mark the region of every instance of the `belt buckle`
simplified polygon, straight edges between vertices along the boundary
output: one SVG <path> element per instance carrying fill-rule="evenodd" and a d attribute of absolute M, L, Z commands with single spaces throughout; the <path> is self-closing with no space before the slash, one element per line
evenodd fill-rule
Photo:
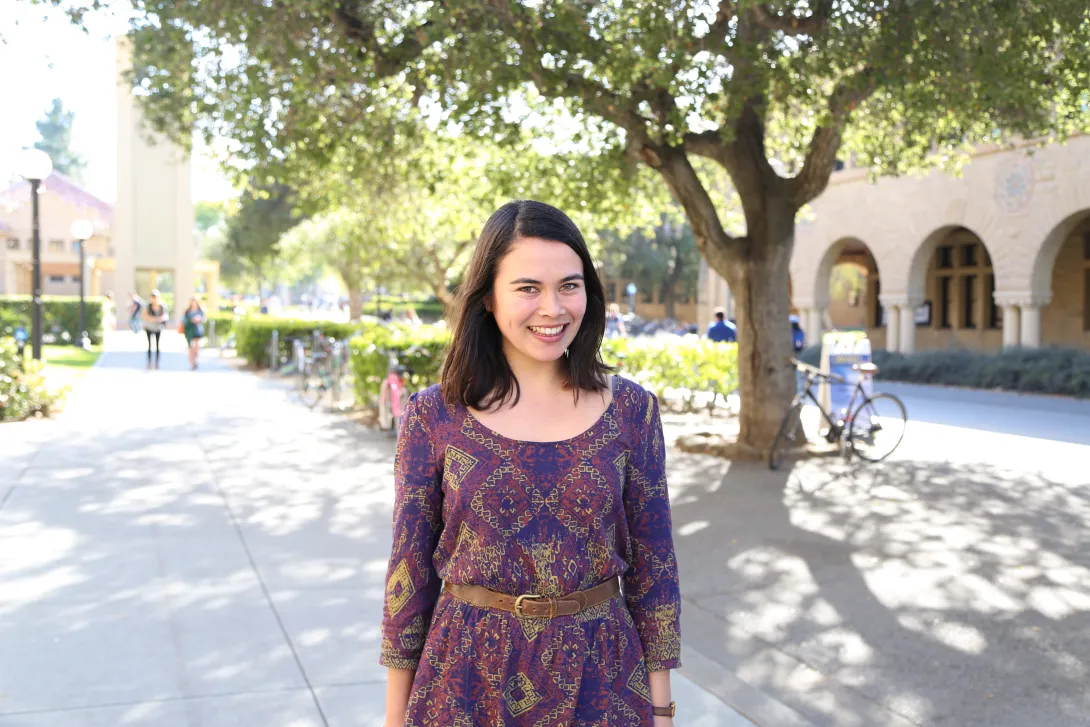
<path fill-rule="evenodd" d="M 524 618 L 532 618 L 522 612 L 522 605 L 524 600 L 538 600 L 544 598 L 544 596 L 527 594 L 516 597 L 514 607 L 514 612 L 516 616 Z"/>

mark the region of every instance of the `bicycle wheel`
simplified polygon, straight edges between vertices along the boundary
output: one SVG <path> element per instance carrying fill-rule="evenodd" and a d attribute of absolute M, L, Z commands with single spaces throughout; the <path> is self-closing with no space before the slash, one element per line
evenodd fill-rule
<path fill-rule="evenodd" d="M 803 403 L 796 403 L 784 417 L 771 449 L 769 457 L 769 466 L 772 471 L 778 470 L 791 450 L 805 444 L 807 437 L 802 423 Z"/>
<path fill-rule="evenodd" d="M 864 460 L 875 462 L 883 460 L 893 452 L 903 439 L 907 422 L 907 414 L 903 403 L 895 396 L 883 393 L 864 400 L 851 416 L 848 433 L 848 439 L 852 451 Z"/>
<path fill-rule="evenodd" d="M 300 397 L 304 404 L 310 408 L 314 408 L 320 400 L 326 388 L 323 382 L 326 376 L 322 365 L 318 363 L 312 363 L 305 366 L 302 379 L 302 384 L 299 391 Z"/>

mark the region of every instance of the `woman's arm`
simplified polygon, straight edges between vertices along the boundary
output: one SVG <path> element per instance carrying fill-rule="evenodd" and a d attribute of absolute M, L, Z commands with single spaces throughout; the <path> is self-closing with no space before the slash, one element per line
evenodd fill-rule
<path fill-rule="evenodd" d="M 433 564 L 433 555 L 443 528 L 441 474 L 427 421 L 426 405 L 419 394 L 414 394 L 409 401 L 400 433 L 396 455 L 393 530 L 393 545 L 386 578 L 380 664 L 389 668 L 386 710 L 388 727 L 402 727 L 414 676 L 423 651 L 431 618 L 440 590 L 441 580 Z"/>
<path fill-rule="evenodd" d="M 403 727 L 406 714 L 406 709 L 415 675 L 415 669 L 409 669 L 389 668 L 388 673 L 388 679 L 385 705 L 385 727 Z"/>
<path fill-rule="evenodd" d="M 672 700 L 670 674 L 668 670 L 649 672 L 649 681 L 652 704 L 656 706 L 668 706 Z M 654 727 L 673 727 L 673 717 L 654 716 Z"/>
<path fill-rule="evenodd" d="M 629 566 L 623 579 L 626 604 L 634 620 L 643 651 L 654 706 L 665 707 L 671 702 L 668 670 L 680 667 L 680 613 L 681 603 L 677 564 L 672 535 L 672 524 L 665 463 L 665 444 L 657 399 L 648 392 L 646 402 L 633 413 L 630 435 L 633 443 L 626 469 L 624 503 L 628 532 L 626 560 Z M 656 717 L 655 727 L 669 727 L 673 723 L 668 717 Z"/>

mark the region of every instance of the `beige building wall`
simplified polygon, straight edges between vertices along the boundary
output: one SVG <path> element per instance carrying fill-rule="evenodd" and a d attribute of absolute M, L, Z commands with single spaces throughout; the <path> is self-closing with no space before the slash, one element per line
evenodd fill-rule
<path fill-rule="evenodd" d="M 79 291 L 79 251 L 69 231 L 74 221 L 83 219 L 93 222 L 95 233 L 86 243 L 88 269 L 86 294 L 92 294 L 90 269 L 96 259 L 107 257 L 113 252 L 110 236 L 111 212 L 107 204 L 91 196 L 66 177 L 56 172 L 39 185 L 39 220 L 43 294 L 76 295 Z M 21 183 L 0 194 L 0 293 L 31 295 L 32 243 L 32 209 L 29 183 Z"/>
<path fill-rule="evenodd" d="M 791 270 L 793 301 L 811 344 L 829 327 L 829 275 L 844 251 L 861 244 L 873 255 L 878 304 L 883 307 L 885 325 L 869 328 L 876 346 L 902 351 L 960 346 L 992 351 L 1003 346 L 1075 345 L 1090 349 L 1087 262 L 1083 233 L 1090 211 L 1090 136 L 1081 136 L 1037 149 L 980 149 L 959 177 L 936 171 L 925 175 L 869 181 L 865 170 L 849 169 L 834 173 L 826 192 L 816 200 L 798 226 Z M 977 275 L 970 289 L 977 324 L 954 319 L 948 329 L 935 323 L 940 301 L 939 278 Z M 937 270 L 936 250 L 945 245 L 958 246 L 968 240 L 979 240 L 986 255 L 964 270 Z M 955 284 L 951 292 L 957 313 L 962 313 L 970 291 Z M 715 295 L 720 280 L 713 273 L 701 290 L 702 301 Z M 917 308 L 930 303 L 932 323 L 916 324 Z M 983 319 L 992 301 L 997 307 L 995 327 Z M 987 280 L 994 275 L 994 289 Z"/>
<path fill-rule="evenodd" d="M 118 300 L 126 300 L 129 292 L 135 290 L 145 297 L 153 286 L 162 284 L 155 281 L 155 274 L 169 276 L 174 302 L 173 318 L 179 318 L 194 290 L 195 243 L 193 236 L 193 208 L 190 189 L 190 161 L 185 152 L 162 138 L 149 132 L 123 75 L 131 64 L 131 53 L 128 39 L 123 37 L 117 40 L 118 178 L 114 239 L 116 258 L 114 283 Z"/>

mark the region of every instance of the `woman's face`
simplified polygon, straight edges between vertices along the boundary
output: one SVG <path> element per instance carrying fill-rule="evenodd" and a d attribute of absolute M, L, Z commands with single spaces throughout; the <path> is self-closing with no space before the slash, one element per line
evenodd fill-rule
<path fill-rule="evenodd" d="M 525 238 L 515 242 L 499 264 L 489 305 L 504 339 L 505 353 L 509 359 L 514 355 L 541 362 L 551 362 L 560 358 L 576 337 L 587 307 L 587 298 L 582 261 L 574 250 L 562 243 L 535 238 Z"/>

